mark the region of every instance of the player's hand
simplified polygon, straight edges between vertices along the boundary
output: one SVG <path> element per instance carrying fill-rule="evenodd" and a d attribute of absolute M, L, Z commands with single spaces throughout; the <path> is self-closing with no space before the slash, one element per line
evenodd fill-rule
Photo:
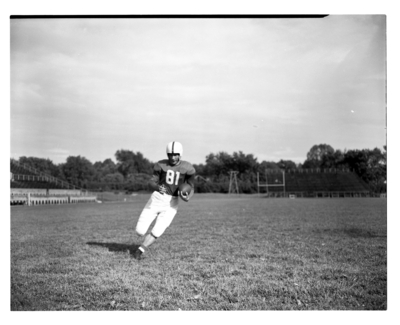
<path fill-rule="evenodd" d="M 165 194 L 167 191 L 167 189 L 164 184 L 160 184 L 162 185 L 159 185 L 159 192 L 163 194 Z"/>
<path fill-rule="evenodd" d="M 189 193 L 185 192 L 180 192 L 180 197 L 186 202 L 190 201 L 189 200 Z"/>

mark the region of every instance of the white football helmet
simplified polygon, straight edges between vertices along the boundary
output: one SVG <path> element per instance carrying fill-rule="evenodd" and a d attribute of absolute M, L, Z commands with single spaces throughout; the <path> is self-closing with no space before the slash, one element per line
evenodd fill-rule
<path fill-rule="evenodd" d="M 166 149 L 166 153 L 169 154 L 180 154 L 181 157 L 183 154 L 183 148 L 181 143 L 179 142 L 174 141 L 169 143 L 168 144 Z"/>

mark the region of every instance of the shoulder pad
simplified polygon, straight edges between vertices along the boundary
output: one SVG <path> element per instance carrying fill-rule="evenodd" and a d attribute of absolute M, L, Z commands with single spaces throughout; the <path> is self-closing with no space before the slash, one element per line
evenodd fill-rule
<path fill-rule="evenodd" d="M 154 166 L 154 170 L 158 170 L 157 171 L 162 169 L 163 166 L 167 165 L 168 161 L 169 160 L 164 160 L 166 159 L 162 160 L 161 160 L 157 162 Z"/>
<path fill-rule="evenodd" d="M 195 170 L 191 163 L 190 163 L 186 161 L 181 161 L 182 168 L 183 166 L 187 171 L 188 175 L 190 175 L 195 174 Z"/>

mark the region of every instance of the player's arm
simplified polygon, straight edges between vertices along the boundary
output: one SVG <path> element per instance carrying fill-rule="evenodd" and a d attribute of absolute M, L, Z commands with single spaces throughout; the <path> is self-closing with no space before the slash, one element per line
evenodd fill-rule
<path fill-rule="evenodd" d="M 157 163 L 154 167 L 153 174 L 148 183 L 150 187 L 153 191 L 158 191 L 161 193 L 165 193 L 166 191 L 166 189 L 164 185 L 162 184 L 160 184 L 160 177 L 161 169 Z"/>
<path fill-rule="evenodd" d="M 194 190 L 195 174 L 193 174 L 189 176 L 187 180 L 187 183 L 191 186 L 191 190 L 188 196 L 188 200 L 190 200 L 190 199 L 194 194 Z"/>
<path fill-rule="evenodd" d="M 185 197 L 184 195 L 183 197 L 181 196 L 183 200 L 185 200 L 187 203 L 194 194 L 194 189 L 195 173 L 186 176 L 185 181 L 187 183 L 191 186 L 191 190 L 189 194 Z"/>
<path fill-rule="evenodd" d="M 153 174 L 148 183 L 150 187 L 153 191 L 157 191 L 159 188 L 159 184 L 158 186 L 159 180 L 159 176 L 154 174 Z"/>

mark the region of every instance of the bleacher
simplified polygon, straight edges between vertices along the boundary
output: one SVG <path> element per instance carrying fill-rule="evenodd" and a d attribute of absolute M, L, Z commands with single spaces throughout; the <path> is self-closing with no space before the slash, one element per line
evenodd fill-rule
<path fill-rule="evenodd" d="M 21 189 L 56 189 L 73 188 L 69 184 L 65 182 L 59 181 L 53 177 L 49 176 L 45 176 L 38 172 L 27 166 L 22 165 L 12 160 L 10 162 L 10 169 L 11 175 L 10 184 L 10 188 Z"/>
<path fill-rule="evenodd" d="M 27 175 L 36 176 L 36 175 L 37 174 L 24 167 L 11 161 L 10 164 L 10 170 L 12 174 L 20 175 L 24 175 L 29 176 Z"/>
<path fill-rule="evenodd" d="M 267 174 L 267 180 L 260 180 L 260 185 L 269 184 L 268 188 L 263 192 L 267 192 L 273 196 L 284 193 L 288 195 L 292 194 L 298 196 L 368 196 L 370 191 L 366 183 L 354 173 L 349 171 L 342 171 L 336 170 L 329 172 L 314 172 L 306 170 L 296 171 L 286 172 L 284 176 L 285 179 L 283 184 L 283 175 L 279 172 Z"/>
<path fill-rule="evenodd" d="M 62 189 L 65 188 L 58 184 L 46 181 L 42 181 L 36 180 L 38 181 L 31 180 L 33 181 L 24 181 L 12 180 L 14 181 L 10 181 L 10 188 L 21 189 L 27 189 L 31 188 L 38 189 Z"/>
<path fill-rule="evenodd" d="M 11 194 L 10 201 L 10 205 L 31 205 L 54 204 L 89 202 L 97 202 L 97 198 L 96 194 L 90 193 L 66 182 L 40 172 L 31 167 L 20 164 L 16 161 L 11 160 L 10 167 L 11 174 L 10 177 L 10 190 Z"/>

